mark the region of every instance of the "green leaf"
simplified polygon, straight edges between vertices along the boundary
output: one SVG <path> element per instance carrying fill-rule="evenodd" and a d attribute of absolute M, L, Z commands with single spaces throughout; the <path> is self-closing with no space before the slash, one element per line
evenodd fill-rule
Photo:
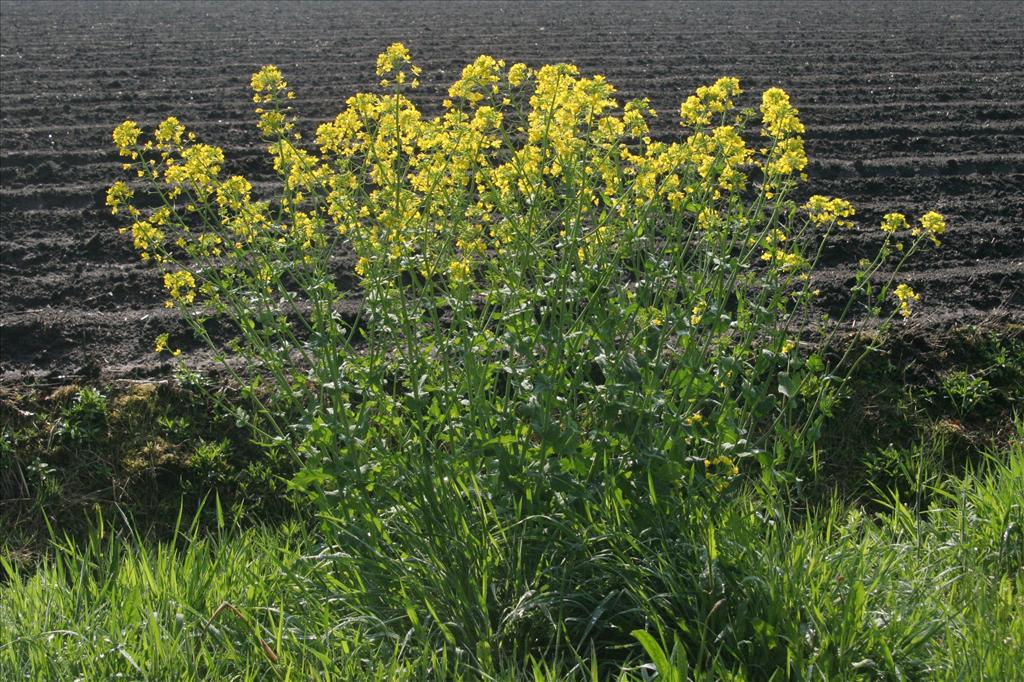
<path fill-rule="evenodd" d="M 215 495 L 215 503 L 217 524 L 218 530 L 223 530 L 225 526 L 225 520 L 222 506 L 220 498 L 219 493 Z"/>
<path fill-rule="evenodd" d="M 621 364 L 620 368 L 625 378 L 635 384 L 641 383 L 642 379 L 641 374 L 637 360 L 635 356 L 632 352 L 627 352 L 622 358 Z"/>
<path fill-rule="evenodd" d="M 655 665 L 660 678 L 670 679 L 672 669 L 667 656 L 659 643 L 654 639 L 652 635 L 644 630 L 637 629 L 632 631 L 631 635 L 640 642 L 651 661 Z"/>
<path fill-rule="evenodd" d="M 288 488 L 306 493 L 311 493 L 317 488 L 331 481 L 331 476 L 320 468 L 314 469 L 307 468 L 299 471 L 294 476 L 288 483 Z"/>
<path fill-rule="evenodd" d="M 807 366 L 812 372 L 819 373 L 825 371 L 825 364 L 820 356 L 816 354 L 812 354 L 807 360 Z"/>
<path fill-rule="evenodd" d="M 787 372 L 780 372 L 778 375 L 778 392 L 788 398 L 793 398 L 797 392 L 797 386 Z"/>

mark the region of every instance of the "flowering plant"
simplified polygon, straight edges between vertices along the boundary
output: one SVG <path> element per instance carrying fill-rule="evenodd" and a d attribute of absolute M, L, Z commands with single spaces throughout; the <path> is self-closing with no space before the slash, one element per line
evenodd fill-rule
<path fill-rule="evenodd" d="M 259 421 L 269 445 L 294 453 L 304 464 L 293 485 L 321 504 L 340 535 L 370 528 L 358 541 L 370 557 L 399 556 L 388 520 L 439 501 L 546 517 L 604 498 L 639 518 L 674 517 L 681 505 L 709 504 L 741 483 L 746 468 L 770 486 L 806 459 L 851 360 L 833 359 L 802 335 L 818 295 L 811 276 L 825 245 L 837 231 L 853 228 L 854 208 L 846 200 L 815 195 L 800 206 L 792 198 L 808 163 L 798 111 L 779 87 L 763 92 L 759 110 L 738 108 L 739 80 L 726 77 L 698 90 L 679 107 L 683 134 L 674 142 L 652 140 L 648 123 L 655 114 L 646 98 L 620 103 L 612 84 L 566 63 L 533 68 L 482 56 L 465 68 L 436 117 L 425 118 L 410 97 L 421 75 L 404 46 L 395 43 L 377 58 L 381 92 L 354 94 L 338 117 L 318 127 L 312 145 L 299 132 L 292 108 L 293 94 L 277 67 L 265 66 L 251 78 L 259 125 L 281 185 L 279 194 L 263 197 L 243 176 L 222 177 L 223 150 L 199 142 L 173 117 L 146 138 L 134 121 L 118 125 L 113 138 L 136 181 L 113 184 L 106 200 L 113 212 L 131 216 L 130 232 L 143 259 L 161 265 L 169 298 L 198 336 L 220 352 L 228 370 L 249 388 L 254 409 L 240 417 Z M 928 212 L 915 227 L 896 212 L 882 221 L 878 255 L 860 263 L 846 312 L 817 324 L 825 343 L 855 304 L 884 322 L 909 315 L 918 295 L 896 279 L 900 264 L 946 229 L 941 216 Z M 228 320 L 235 336 L 223 346 L 209 331 L 211 319 Z M 485 632 L 496 624 L 472 621 Z"/>

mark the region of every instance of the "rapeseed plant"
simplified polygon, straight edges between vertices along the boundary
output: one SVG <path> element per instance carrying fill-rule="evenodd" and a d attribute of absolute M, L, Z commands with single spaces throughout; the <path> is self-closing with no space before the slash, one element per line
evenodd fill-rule
<path fill-rule="evenodd" d="M 224 365 L 254 401 L 246 419 L 272 447 L 292 453 L 303 465 L 293 484 L 321 506 L 328 540 L 351 550 L 333 578 L 357 613 L 396 632 L 418 630 L 482 659 L 503 648 L 532 646 L 531 627 L 554 618 L 585 624 L 596 606 L 572 595 L 605 591 L 604 576 L 580 587 L 550 550 L 583 551 L 568 534 L 585 518 L 635 528 L 638 537 L 656 526 L 662 542 L 753 480 L 775 491 L 794 481 L 854 359 L 825 363 L 823 349 L 793 340 L 817 298 L 809 277 L 834 230 L 854 228 L 855 209 L 846 200 L 815 195 L 800 209 L 790 195 L 805 179 L 804 125 L 783 89 L 765 91 L 759 111 L 737 108 L 741 83 L 729 76 L 699 90 L 679 107 L 685 137 L 671 142 L 651 140 L 649 120 L 656 115 L 645 98 L 620 104 L 613 84 L 565 63 L 532 68 L 481 56 L 448 89 L 441 114 L 426 119 L 407 94 L 422 75 L 405 46 L 395 43 L 376 59 L 381 92 L 352 95 L 341 112 L 305 143 L 292 110 L 293 94 L 277 67 L 265 66 L 251 78 L 259 125 L 281 185 L 277 196 L 262 198 L 242 176 L 223 177 L 224 155 L 169 117 L 148 137 L 130 120 L 117 127 L 113 139 L 136 181 L 114 183 L 106 198 L 112 212 L 132 217 L 131 235 L 142 258 L 162 265 L 169 302 L 216 352 L 248 360 Z M 908 315 L 919 297 L 905 284 L 891 287 L 905 259 L 946 230 L 942 216 L 931 211 L 911 230 L 901 213 L 884 217 L 877 256 L 860 263 L 850 300 L 887 323 Z M 350 250 L 362 303 L 357 315 L 346 317 L 334 262 Z M 213 337 L 206 324 L 214 315 L 229 322 L 235 336 L 227 342 Z M 578 639 L 615 641 L 615 631 L 580 625 Z M 820 324 L 826 342 L 839 329 L 845 314 Z M 500 589 L 488 587 L 496 572 L 509 577 Z M 621 598 L 643 600 L 650 584 Z M 544 600 L 546 592 L 568 596 L 556 605 Z M 599 538 L 586 548 L 600 554 Z"/>
<path fill-rule="evenodd" d="M 909 318 L 912 313 L 912 304 L 920 300 L 920 294 L 915 293 L 911 287 L 905 283 L 901 283 L 894 288 L 893 295 L 897 299 L 899 306 L 899 314 L 905 318 Z"/>
<path fill-rule="evenodd" d="M 790 319 L 813 298 L 807 276 L 833 228 L 853 228 L 854 208 L 845 200 L 814 195 L 806 202 L 804 227 L 785 218 L 789 191 L 804 178 L 803 126 L 785 91 L 775 87 L 762 94 L 760 125 L 771 146 L 755 153 L 744 137 L 754 114 L 748 110 L 726 120 L 742 92 L 738 79 L 726 77 L 696 91 L 680 108 L 681 124 L 692 131 L 682 142 L 653 142 L 648 136 L 649 101 L 633 100 L 620 108 L 613 86 L 600 76 L 585 78 L 570 64 L 546 65 L 537 70 L 481 56 L 450 86 L 443 114 L 428 121 L 402 92 L 421 74 L 405 47 L 395 43 L 378 57 L 376 70 L 386 92 L 355 94 L 340 115 L 316 129 L 316 151 L 303 146 L 291 112 L 293 94 L 279 69 L 268 65 L 252 76 L 253 101 L 283 190 L 276 202 L 253 198 L 251 183 L 241 176 L 222 178 L 223 150 L 200 142 L 173 116 L 159 124 L 147 142 L 139 125 L 127 120 L 115 129 L 114 141 L 127 164 L 161 200 L 158 208 L 143 212 L 136 204 L 136 189 L 121 180 L 108 190 L 107 206 L 136 218 L 130 229 L 140 256 L 173 268 L 164 275 L 169 307 L 179 307 L 199 321 L 198 305 L 245 323 L 241 334 L 256 344 L 262 333 L 252 329 L 248 300 L 274 316 L 267 339 L 280 335 L 299 346 L 308 372 L 324 385 L 335 385 L 345 349 L 313 347 L 279 324 L 285 307 L 293 313 L 310 303 L 305 332 L 334 324 L 329 311 L 339 292 L 301 290 L 325 281 L 327 255 L 344 242 L 352 247 L 370 319 L 406 319 L 400 330 L 383 325 L 377 342 L 406 348 L 406 361 L 415 367 L 452 339 L 439 339 L 418 348 L 402 340 L 415 309 L 424 314 L 439 294 L 442 304 L 459 311 L 482 295 L 494 317 L 513 300 L 539 302 L 536 284 L 554 283 L 569 301 L 586 301 L 600 289 L 606 305 L 625 305 L 618 317 L 602 314 L 593 323 L 613 326 L 600 333 L 589 321 L 565 319 L 579 329 L 615 338 L 639 313 L 627 310 L 660 309 L 658 349 L 708 346 L 685 332 L 709 318 L 708 339 L 732 338 L 753 354 L 761 343 L 786 349 L 786 363 L 801 363 L 787 343 L 765 341 L 777 319 Z M 891 213 L 882 222 L 885 243 L 874 260 L 861 263 L 859 292 L 881 305 L 889 286 L 871 288 L 872 275 L 904 244 L 889 241 L 909 226 L 903 214 Z M 910 233 L 915 248 L 924 236 L 936 243 L 946 227 L 940 215 L 930 211 Z M 907 317 L 918 295 L 903 283 L 893 291 L 899 316 Z M 460 333 L 494 332 L 491 320 L 466 319 Z M 744 270 L 744 261 L 754 255 L 768 267 L 755 275 Z M 727 294 L 739 295 L 741 304 L 729 313 L 723 305 Z M 758 195 L 752 202 L 740 199 L 752 181 Z M 634 279 L 624 299 L 615 289 Z M 336 340 L 341 330 L 325 329 L 324 338 Z M 513 101 L 529 103 L 525 112 L 510 105 Z M 240 295 L 248 286 L 257 299 Z M 267 361 L 271 349 L 255 351 Z"/>
<path fill-rule="evenodd" d="M 910 227 L 905 215 L 893 212 L 885 215 L 882 222 L 881 227 L 882 231 L 890 234 L 895 233 L 901 230 L 909 230 Z"/>
<path fill-rule="evenodd" d="M 936 247 L 941 243 L 937 236 L 944 234 L 946 227 L 943 215 L 933 211 L 930 211 L 921 217 L 921 224 L 920 228 L 914 228 L 911 232 L 912 236 L 919 236 L 923 234 L 927 234 Z"/>

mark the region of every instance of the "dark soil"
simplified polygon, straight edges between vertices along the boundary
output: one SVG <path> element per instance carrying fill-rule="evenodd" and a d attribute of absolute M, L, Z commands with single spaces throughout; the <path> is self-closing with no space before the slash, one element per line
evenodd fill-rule
<path fill-rule="evenodd" d="M 208 142 L 224 146 L 233 170 L 261 177 L 266 171 L 247 86 L 251 73 L 265 63 L 277 63 L 296 92 L 307 130 L 337 114 L 349 94 L 373 87 L 375 55 L 394 40 L 404 41 L 425 71 L 418 102 L 429 114 L 464 64 L 482 53 L 534 65 L 571 60 L 588 73 L 603 72 L 625 98 L 648 95 L 659 112 L 656 135 L 673 135 L 679 102 L 694 88 L 725 74 L 738 76 L 749 94 L 777 85 L 789 91 L 808 129 L 811 192 L 848 197 L 858 208 L 863 227 L 847 234 L 828 255 L 821 288 L 839 291 L 857 258 L 878 246 L 877 220 L 891 209 L 915 215 L 934 209 L 944 213 L 951 228 L 943 248 L 915 260 L 905 277 L 924 297 L 914 324 L 931 334 L 968 324 L 993 325 L 1024 320 L 1024 13 L 1019 2 L 721 4 L 473 3 L 295 3 L 3 2 L 0 54 L 0 293 L 0 382 L 156 376 L 171 367 L 151 351 L 157 333 L 181 328 L 165 309 L 158 271 L 139 262 L 103 205 L 105 188 L 121 174 L 110 130 L 127 117 L 151 125 L 174 114 Z"/>

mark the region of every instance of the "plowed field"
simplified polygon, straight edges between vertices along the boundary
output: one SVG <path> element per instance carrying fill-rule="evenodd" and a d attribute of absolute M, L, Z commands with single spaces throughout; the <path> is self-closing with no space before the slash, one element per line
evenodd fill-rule
<path fill-rule="evenodd" d="M 103 206 L 104 190 L 121 173 L 110 130 L 127 117 L 148 125 L 174 114 L 208 142 L 224 146 L 231 171 L 267 177 L 263 148 L 256 134 L 247 80 L 261 64 L 277 63 L 294 89 L 307 132 L 337 113 L 352 92 L 372 87 L 375 55 L 392 41 L 403 40 L 425 72 L 417 101 L 428 114 L 437 110 L 444 90 L 465 63 L 482 53 L 531 65 L 571 60 L 588 73 L 603 72 L 625 97 L 648 96 L 661 114 L 655 132 L 664 138 L 676 132 L 678 103 L 694 88 L 725 74 L 738 76 L 749 94 L 777 84 L 789 91 L 806 125 L 812 192 L 847 197 L 858 207 L 862 228 L 847 234 L 826 256 L 822 287 L 838 287 L 850 277 L 850 264 L 877 245 L 877 223 L 883 212 L 939 210 L 951 227 L 943 248 L 915 260 L 905 278 L 924 295 L 915 324 L 939 333 L 956 324 L 1024 320 L 1024 3 L 607 4 L 589 3 L 312 4 L 3 2 L 0 54 L 0 223 L 2 227 L 0 378 L 5 383 L 33 378 L 149 376 L 168 371 L 152 350 L 155 335 L 175 326 L 173 312 L 165 311 L 158 272 L 139 263 Z"/>

